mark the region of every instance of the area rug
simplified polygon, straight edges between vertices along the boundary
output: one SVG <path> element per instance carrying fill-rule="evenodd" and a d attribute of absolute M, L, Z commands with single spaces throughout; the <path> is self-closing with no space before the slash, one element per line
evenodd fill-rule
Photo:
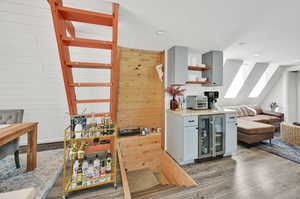
<path fill-rule="evenodd" d="M 271 145 L 267 142 L 263 142 L 256 145 L 254 146 L 257 147 L 259 149 L 266 151 L 279 156 L 295 162 L 299 164 L 300 164 L 300 147 L 297 147 L 286 143 L 282 141 L 280 137 L 276 137 L 272 139 L 272 143 Z"/>
<path fill-rule="evenodd" d="M 61 172 L 63 168 L 63 149 L 59 149 L 57 150 L 53 150 L 38 152 L 37 159 L 37 167 L 34 171 L 26 172 L 26 153 L 20 155 L 21 169 L 16 169 L 14 160 L 14 156 L 8 156 L 2 160 L 0 160 L 0 193 L 22 189 L 32 187 L 36 188 L 36 199 L 45 199 Z"/>

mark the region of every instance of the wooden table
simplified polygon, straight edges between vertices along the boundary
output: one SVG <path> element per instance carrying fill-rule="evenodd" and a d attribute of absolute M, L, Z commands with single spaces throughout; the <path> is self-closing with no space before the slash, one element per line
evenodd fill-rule
<path fill-rule="evenodd" d="M 32 122 L 34 123 L 29 123 L 11 124 L 10 126 L 0 129 L 0 146 L 1 146 L 25 134 L 27 134 L 28 143 L 27 150 L 27 171 L 29 171 L 34 170 L 37 166 L 37 129 L 38 123 L 36 122 Z"/>

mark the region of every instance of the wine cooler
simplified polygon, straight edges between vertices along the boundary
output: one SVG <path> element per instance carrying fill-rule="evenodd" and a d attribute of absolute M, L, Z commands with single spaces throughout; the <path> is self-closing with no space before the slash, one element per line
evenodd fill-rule
<path fill-rule="evenodd" d="M 214 157 L 225 154 L 225 119 L 224 115 L 212 115 L 210 116 L 199 116 L 199 120 L 198 149 L 198 158 L 200 159 L 205 158 Z"/>

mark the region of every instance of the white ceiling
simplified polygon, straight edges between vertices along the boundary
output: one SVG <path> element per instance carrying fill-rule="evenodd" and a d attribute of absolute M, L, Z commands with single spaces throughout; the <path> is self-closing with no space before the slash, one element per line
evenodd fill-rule
<path fill-rule="evenodd" d="M 225 54 L 225 58 L 236 59 L 240 59 L 253 62 L 270 62 L 284 64 L 292 64 L 295 62 L 300 62 L 300 28 L 299 24 L 300 14 L 299 10 L 300 6 L 300 0 L 288 0 L 284 1 L 272 0 L 178 0 L 116 0 L 120 5 L 120 45 L 130 47 L 149 49 L 164 49 L 176 44 L 188 46 L 198 51 L 203 52 L 214 49 L 224 50 Z M 101 10 L 105 7 L 103 1 L 95 0 L 84 1 L 64 0 L 74 5 L 95 10 Z M 154 33 L 159 30 L 163 30 L 168 33 L 163 36 L 159 36 Z M 244 42 L 247 44 L 241 45 L 238 44 Z M 252 56 L 258 53 L 259 57 Z"/>

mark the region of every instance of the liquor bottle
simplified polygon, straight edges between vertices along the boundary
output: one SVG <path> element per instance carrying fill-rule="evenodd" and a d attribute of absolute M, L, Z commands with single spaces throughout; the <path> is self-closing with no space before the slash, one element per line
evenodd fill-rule
<path fill-rule="evenodd" d="M 76 159 L 73 165 L 72 180 L 71 178 L 72 184 L 71 183 L 73 189 L 74 188 L 77 186 L 77 174 L 79 166 L 79 161 L 77 160 Z"/>
<path fill-rule="evenodd" d="M 114 126 L 112 121 L 109 117 L 109 126 L 110 130 L 112 128 L 114 128 Z"/>
<path fill-rule="evenodd" d="M 77 180 L 77 185 L 80 186 L 82 185 L 83 177 L 82 169 L 82 165 L 80 162 L 79 165 L 77 174 L 77 178 L 76 182 Z"/>
<path fill-rule="evenodd" d="M 110 151 L 111 150 L 108 150 L 106 156 L 106 173 L 111 173 L 112 165 L 112 155 Z"/>
<path fill-rule="evenodd" d="M 76 159 L 73 165 L 73 174 L 76 174 L 76 176 L 78 171 L 79 165 L 79 161 L 77 160 Z"/>
<path fill-rule="evenodd" d="M 105 175 L 106 177 L 106 171 L 105 160 L 102 160 L 101 163 L 101 167 L 99 172 L 100 172 L 101 179 L 100 182 L 105 182 L 106 180 Z"/>
<path fill-rule="evenodd" d="M 84 158 L 85 151 L 85 147 L 84 143 L 81 143 L 80 147 L 78 151 L 78 160 L 82 162 L 82 161 Z"/>
<path fill-rule="evenodd" d="M 69 156 L 71 161 L 72 159 L 73 161 L 76 160 L 77 154 L 77 147 L 76 143 L 73 143 L 71 148 L 70 151 Z"/>
<path fill-rule="evenodd" d="M 83 185 L 85 186 L 87 185 L 88 177 L 88 170 L 89 164 L 86 157 L 84 157 L 84 160 L 82 164 L 83 179 Z"/>
<path fill-rule="evenodd" d="M 88 172 L 87 170 L 88 175 L 87 173 L 88 177 L 88 185 L 92 183 L 93 183 L 92 180 L 94 176 L 94 169 L 93 162 L 91 159 L 88 166 Z"/>
<path fill-rule="evenodd" d="M 99 160 L 98 155 L 96 155 L 96 157 L 93 163 L 94 169 L 94 177 L 99 177 L 100 163 L 100 158 Z"/>
<path fill-rule="evenodd" d="M 105 127 L 103 123 L 101 123 L 100 128 L 100 135 L 105 135 Z"/>

